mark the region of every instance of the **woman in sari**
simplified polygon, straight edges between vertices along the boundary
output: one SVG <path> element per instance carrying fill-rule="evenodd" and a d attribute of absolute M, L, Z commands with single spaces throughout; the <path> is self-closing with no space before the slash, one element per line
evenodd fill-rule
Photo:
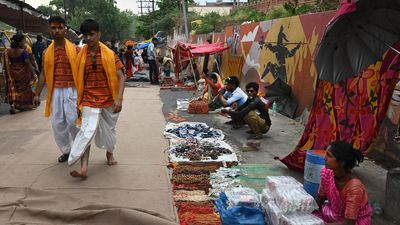
<path fill-rule="evenodd" d="M 204 100 L 208 101 L 209 107 L 213 109 L 215 109 L 219 107 L 220 106 L 215 103 L 214 104 L 214 99 L 218 94 L 219 89 L 223 87 L 222 82 L 220 77 L 221 76 L 214 72 L 209 75 L 203 73 L 202 78 L 205 79 L 206 83 L 205 89 L 203 91 L 202 95 Z"/>
<path fill-rule="evenodd" d="M 25 49 L 26 40 L 23 34 L 17 32 L 11 39 L 11 48 L 6 49 L 3 55 L 3 59 L 4 71 L 6 82 L 7 99 L 10 106 L 10 114 L 15 114 L 17 110 L 23 111 L 33 109 L 33 101 L 34 95 L 32 89 L 32 82 L 34 78 L 34 69 L 30 61 L 29 53 Z"/>
<path fill-rule="evenodd" d="M 316 200 L 321 209 L 314 214 L 324 220 L 326 224 L 355 225 L 371 225 L 371 208 L 368 202 L 367 194 L 364 186 L 362 182 L 351 173 L 352 169 L 359 163 L 363 161 L 363 157 L 362 152 L 354 149 L 349 143 L 340 141 L 335 141 L 327 148 L 325 160 L 325 168 L 322 169 L 321 174 L 321 181 L 318 196 Z"/>
<path fill-rule="evenodd" d="M 134 67 L 133 60 L 134 62 L 133 50 L 133 46 L 129 45 L 128 47 L 127 45 L 127 50 L 124 54 L 124 59 L 126 71 L 126 80 L 129 80 L 133 75 L 134 71 Z"/>

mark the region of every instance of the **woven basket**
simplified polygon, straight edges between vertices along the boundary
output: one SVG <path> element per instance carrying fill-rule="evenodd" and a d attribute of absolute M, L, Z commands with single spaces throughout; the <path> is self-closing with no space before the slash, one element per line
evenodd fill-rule
<path fill-rule="evenodd" d="M 207 114 L 209 111 L 209 107 L 207 102 L 202 100 L 194 100 L 189 103 L 188 112 L 188 113 L 193 114 Z"/>

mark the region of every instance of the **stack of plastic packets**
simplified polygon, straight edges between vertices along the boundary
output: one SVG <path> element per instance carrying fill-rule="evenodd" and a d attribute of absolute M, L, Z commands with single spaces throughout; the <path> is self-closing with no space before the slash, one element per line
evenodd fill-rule
<path fill-rule="evenodd" d="M 228 200 L 228 207 L 242 206 L 246 206 L 254 208 L 260 208 L 261 206 L 261 202 L 259 196 L 259 194 L 253 189 L 245 187 L 240 187 L 238 188 L 234 188 L 225 192 Z"/>
<path fill-rule="evenodd" d="M 216 198 L 221 194 L 219 193 L 224 192 L 236 187 L 240 187 L 240 182 L 237 178 L 240 174 L 240 170 L 238 169 L 220 167 L 216 172 L 210 174 L 210 183 L 211 187 L 209 193 L 209 197 L 210 195 L 212 198 Z"/>
<path fill-rule="evenodd" d="M 268 225 L 324 225 L 324 222 L 319 218 L 313 215 L 312 212 L 319 208 L 313 197 L 306 192 L 302 187 L 302 184 L 300 183 L 292 177 L 286 176 L 269 176 L 266 180 L 266 187 L 262 192 L 261 197 L 262 205 L 266 214 L 266 220 Z"/>

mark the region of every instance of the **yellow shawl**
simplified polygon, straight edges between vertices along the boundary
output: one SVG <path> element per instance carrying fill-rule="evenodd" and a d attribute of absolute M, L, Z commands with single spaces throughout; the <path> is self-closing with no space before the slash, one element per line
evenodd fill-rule
<path fill-rule="evenodd" d="M 119 91 L 119 85 L 117 73 L 117 68 L 115 62 L 115 53 L 105 45 L 103 43 L 99 42 L 100 47 L 102 64 L 105 71 L 110 89 L 114 100 L 118 99 Z M 77 85 L 77 101 L 78 107 L 82 112 L 82 105 L 84 86 L 85 66 L 88 46 L 84 45 L 82 49 L 79 53 L 77 59 L 78 70 Z"/>
<path fill-rule="evenodd" d="M 54 53 L 55 47 L 54 40 L 48 47 L 45 52 L 44 57 L 44 74 L 46 79 L 48 91 L 46 101 L 45 117 L 49 117 L 51 113 L 51 107 L 52 97 L 54 85 Z M 76 62 L 75 64 L 76 60 L 78 54 L 76 48 L 76 46 L 72 43 L 65 39 L 65 49 L 70 63 L 75 86 L 77 86 L 77 71 L 78 73 Z"/>

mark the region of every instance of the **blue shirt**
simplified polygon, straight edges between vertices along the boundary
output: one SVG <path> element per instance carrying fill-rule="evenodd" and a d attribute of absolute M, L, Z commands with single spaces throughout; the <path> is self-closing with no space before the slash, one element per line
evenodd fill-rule
<path fill-rule="evenodd" d="M 248 97 L 246 93 L 239 87 L 238 87 L 232 92 L 225 92 L 224 97 L 226 100 L 227 98 L 227 103 L 230 107 L 234 102 L 238 102 L 239 107 L 240 106 L 244 104 L 247 100 Z"/>

